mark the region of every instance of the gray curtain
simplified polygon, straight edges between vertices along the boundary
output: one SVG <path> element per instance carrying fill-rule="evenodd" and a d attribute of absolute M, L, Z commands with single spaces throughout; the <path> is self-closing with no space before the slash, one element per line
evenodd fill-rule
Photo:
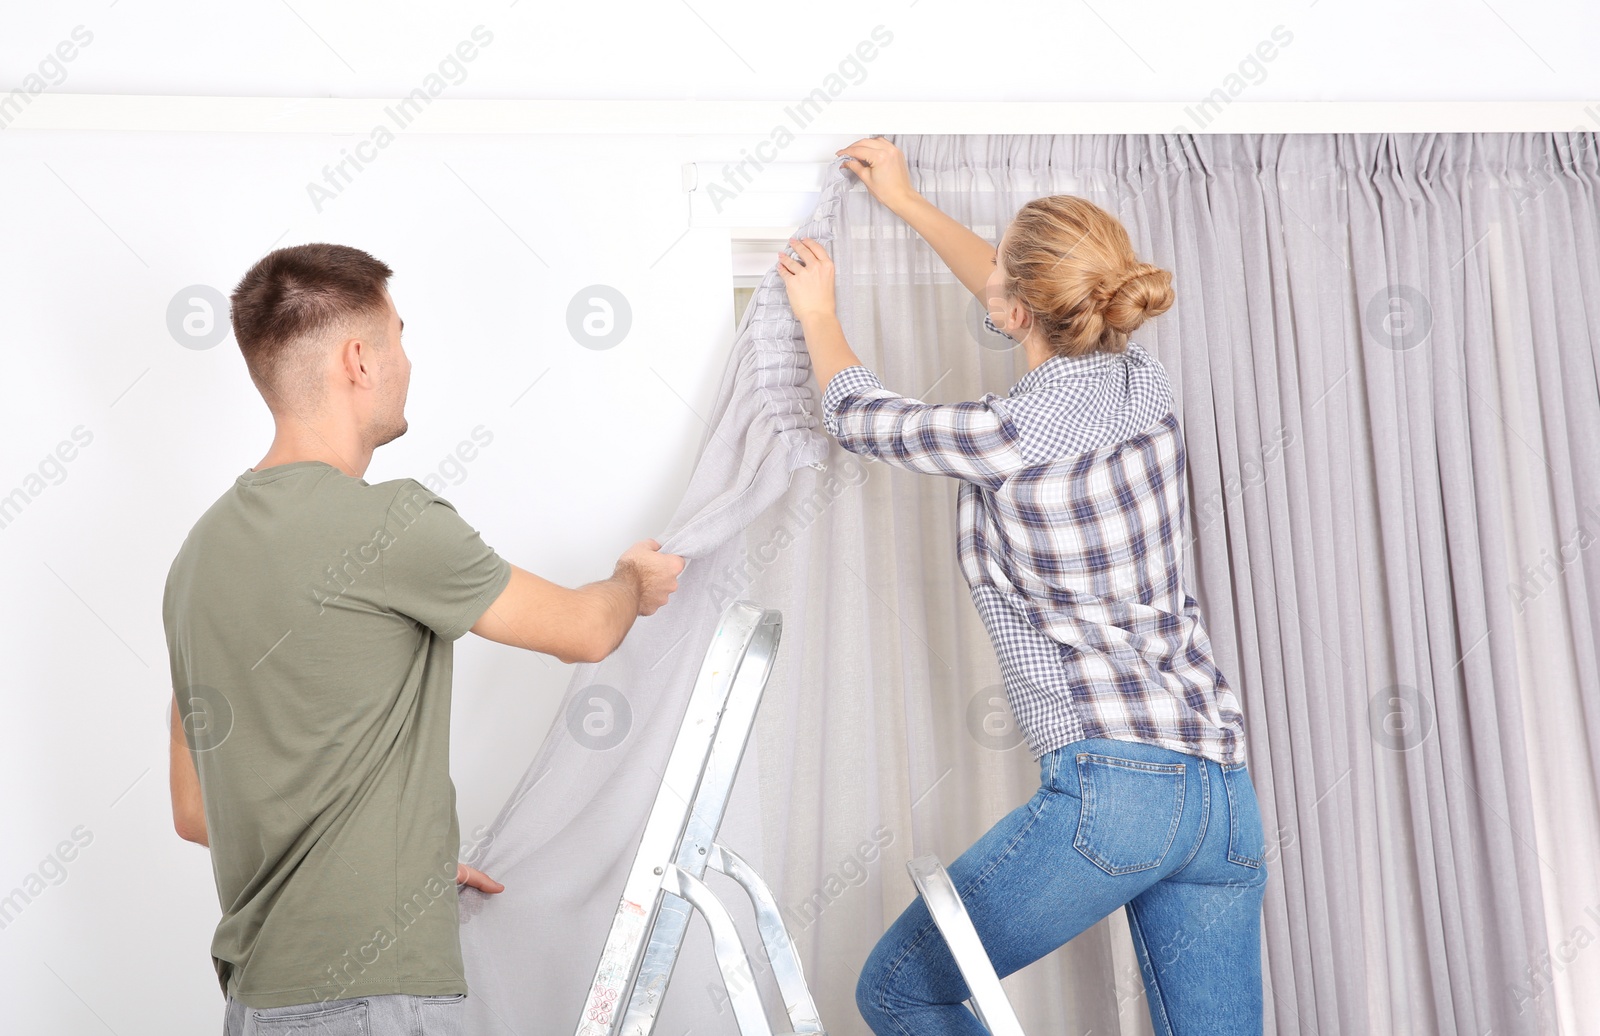
<path fill-rule="evenodd" d="M 1026 199 L 1055 192 L 1086 196 L 1124 221 L 1141 258 L 1174 271 L 1175 307 L 1132 336 L 1167 365 L 1188 447 L 1190 579 L 1223 668 L 1244 700 L 1251 769 L 1268 829 L 1270 878 L 1263 923 L 1269 1033 L 1569 1033 L 1600 1012 L 1600 948 L 1562 953 L 1581 925 L 1600 933 L 1595 875 L 1600 846 L 1594 751 L 1600 743 L 1600 551 L 1600 387 L 1600 218 L 1594 133 L 1549 134 L 1181 136 L 914 136 L 897 138 L 926 197 L 991 241 Z M 803 349 L 776 273 L 769 273 L 742 321 L 697 472 L 663 542 L 693 557 L 678 601 L 640 626 L 612 659 L 577 669 L 563 711 L 477 860 L 519 893 L 462 896 L 463 937 L 478 1032 L 572 1031 L 697 665 L 721 605 L 740 596 L 785 613 L 783 647 L 722 834 L 775 888 L 830 1034 L 866 1033 L 852 1001 L 857 972 L 873 942 L 913 896 L 904 861 L 930 851 L 949 861 L 1036 788 L 1038 773 L 1007 710 L 994 657 L 955 566 L 954 484 L 849 456 L 819 432 Z M 1020 350 L 982 328 L 983 312 L 921 240 L 837 168 L 803 234 L 823 239 L 837 260 L 841 320 L 854 348 L 892 389 L 934 402 L 1005 391 L 1026 369 Z M 1027 1032 L 1149 1033 L 1141 982 L 1120 911 L 1006 983 Z M 660 1032 L 735 1033 L 697 922 L 663 1009 Z"/>

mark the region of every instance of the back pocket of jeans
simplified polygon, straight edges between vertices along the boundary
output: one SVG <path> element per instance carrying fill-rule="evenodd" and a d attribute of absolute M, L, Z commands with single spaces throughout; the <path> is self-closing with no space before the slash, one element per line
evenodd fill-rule
<path fill-rule="evenodd" d="M 1259 807 L 1245 764 L 1222 766 L 1223 781 L 1227 795 L 1229 810 L 1229 831 L 1228 858 L 1231 862 L 1253 868 L 1260 867 L 1264 852 L 1264 834 Z"/>
<path fill-rule="evenodd" d="M 1185 782 L 1184 763 L 1157 763 L 1082 752 L 1076 756 L 1081 798 L 1079 826 L 1073 843 L 1076 849 L 1108 874 L 1119 875 L 1151 869 L 1162 863 L 1173 843 L 1181 815 Z"/>
<path fill-rule="evenodd" d="M 422 1036 L 460 1036 L 464 1032 L 466 1008 L 466 993 L 424 997 L 421 1002 Z"/>
<path fill-rule="evenodd" d="M 262 1036 L 370 1036 L 367 1002 L 363 999 L 336 1002 L 331 1005 L 318 1004 L 296 1005 L 292 1007 L 265 1009 L 253 1012 L 251 1031 Z"/>

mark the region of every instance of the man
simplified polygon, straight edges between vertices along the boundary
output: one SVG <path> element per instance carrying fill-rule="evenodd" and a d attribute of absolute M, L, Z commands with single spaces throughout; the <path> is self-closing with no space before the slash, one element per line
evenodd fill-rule
<path fill-rule="evenodd" d="M 468 993 L 458 944 L 457 882 L 495 893 L 504 886 L 456 861 L 459 833 L 447 760 L 453 641 L 466 632 L 570 661 L 599 661 L 617 647 L 636 619 L 665 605 L 685 562 L 646 539 L 624 552 L 611 578 L 568 590 L 504 561 L 444 500 L 409 478 L 369 485 L 363 478 L 374 449 L 403 435 L 410 366 L 401 343 L 402 323 L 387 289 L 391 268 L 357 248 L 312 243 L 273 251 L 250 269 L 232 294 L 231 322 L 249 372 L 276 421 L 272 447 L 198 519 L 170 568 L 162 606 L 174 688 L 171 784 L 175 825 L 180 836 L 210 848 L 222 915 L 210 951 L 227 1004 L 226 1033 L 237 1036 L 274 1017 L 327 1034 L 454 1031 Z"/>

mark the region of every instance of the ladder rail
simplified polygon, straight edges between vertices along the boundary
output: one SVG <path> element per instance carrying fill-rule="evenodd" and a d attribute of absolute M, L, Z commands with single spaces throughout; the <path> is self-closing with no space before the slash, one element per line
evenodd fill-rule
<path fill-rule="evenodd" d="M 931 854 L 909 860 L 907 870 L 946 943 L 971 994 L 971 1005 L 978 1019 L 993 1036 L 1023 1036 L 1021 1025 L 1001 985 L 1000 980 L 953 882 L 936 856 Z"/>
<path fill-rule="evenodd" d="M 712 867 L 737 881 L 744 889 L 755 909 L 759 931 L 794 1034 L 824 1034 L 816 1006 L 805 980 L 797 950 L 782 921 L 781 913 L 769 887 L 746 861 L 727 847 L 714 843 L 709 863 Z"/>
<path fill-rule="evenodd" d="M 741 1032 L 745 1036 L 773 1036 L 743 944 L 731 915 L 709 887 L 700 880 L 676 867 L 671 867 L 665 877 L 673 891 L 684 898 L 702 914 L 711 930 L 714 953 Z"/>
<path fill-rule="evenodd" d="M 700 911 L 711 927 L 714 950 L 745 1036 L 772 1036 L 753 981 L 735 991 L 728 975 L 738 973 L 738 959 L 748 972 L 750 962 L 726 909 L 702 880 L 708 864 L 729 863 L 715 841 L 777 651 L 782 625 L 780 613 L 739 600 L 725 609 L 701 667 L 599 961 L 575 1036 L 650 1036 L 694 909 Z M 773 963 L 788 1009 L 815 1025 L 796 1032 L 822 1034 L 813 1004 L 770 892 L 743 860 L 730 866 L 760 884 L 768 910 L 738 875 L 732 875 L 751 895 L 765 948 L 785 947 Z M 782 937 L 768 936 L 773 923 Z"/>
<path fill-rule="evenodd" d="M 673 865 L 697 880 L 703 877 L 714 841 L 724 813 L 775 656 L 782 626 L 771 611 L 754 630 L 743 651 L 729 693 L 724 697 L 715 732 L 685 824 Z M 636 988 L 652 989 L 666 986 L 685 938 L 691 911 L 687 907 L 659 912 L 637 971 Z M 652 1032 L 662 1001 L 660 996 L 631 994 L 620 1031 L 628 1036 L 645 1036 Z"/>

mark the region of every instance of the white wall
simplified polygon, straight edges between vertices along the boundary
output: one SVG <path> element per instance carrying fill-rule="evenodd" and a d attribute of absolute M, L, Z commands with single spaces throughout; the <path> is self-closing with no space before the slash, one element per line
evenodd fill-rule
<path fill-rule="evenodd" d="M 360 136 L 42 132 L 10 128 L 0 142 L 0 495 L 20 486 L 80 425 L 92 438 L 0 533 L 0 621 L 8 666 L 1 692 L 8 721 L 0 780 L 0 896 L 38 874 L 45 888 L 0 930 L 0 1030 L 20 1032 L 213 1033 L 221 1005 L 207 950 L 218 911 L 207 853 L 172 834 L 166 787 L 167 667 L 159 604 L 168 563 L 196 516 L 267 449 L 272 427 L 230 337 L 208 349 L 184 348 L 168 330 L 167 307 L 180 289 L 206 284 L 225 294 L 252 261 L 276 245 L 325 239 L 364 247 L 389 263 L 414 362 L 408 435 L 377 453 L 368 480 L 429 474 L 480 424 L 494 437 L 445 493 L 494 547 L 522 566 L 569 585 L 603 576 L 627 543 L 662 530 L 690 469 L 733 330 L 728 231 L 689 227 L 681 164 L 734 156 L 765 136 L 449 136 L 404 132 L 319 212 L 306 191 Z M 0 99 L 82 25 L 93 39 L 44 75 L 55 92 L 384 97 L 406 93 L 480 23 L 494 33 L 450 97 L 763 99 L 780 106 L 807 93 L 880 23 L 895 35 L 848 95 L 854 100 L 1183 99 L 1205 95 L 1280 23 L 1295 33 L 1250 99 L 1563 99 L 1600 96 L 1590 45 L 1600 27 L 1593 5 L 1238 4 L 1224 20 L 1193 5 L 860 3 L 784 8 L 736 3 L 387 5 L 381 18 L 355 4 L 9 4 L 0 15 Z M 454 765 L 463 831 L 489 821 L 547 730 L 568 672 L 557 662 L 467 637 L 457 647 Z M 616 286 L 632 305 L 633 324 L 623 343 L 602 352 L 581 347 L 567 330 L 566 305 L 581 287 Z M 898 129 L 874 124 L 837 137 L 803 137 L 783 154 L 787 162 L 818 161 L 856 136 Z"/>
<path fill-rule="evenodd" d="M 275 244 L 328 239 L 363 246 L 390 264 L 413 367 L 406 436 L 375 454 L 368 481 L 441 473 L 446 497 L 511 561 L 567 585 L 604 577 L 627 544 L 662 531 L 691 468 L 733 331 L 730 253 L 725 231 L 688 234 L 679 170 L 694 141 L 428 138 L 401 141 L 319 216 L 310 210 L 300 182 L 337 147 L 328 139 L 61 135 L 0 137 L 0 181 L 29 204 L 9 208 L 0 260 L 0 311 L 4 317 L 4 492 L 18 487 L 76 427 L 88 442 L 0 533 L 9 678 L 4 689 L 10 749 L 0 755 L 0 886 L 8 892 L 80 825 L 92 836 L 65 874 L 0 931 L 0 1016 L 19 1010 L 49 1031 L 76 1031 L 85 1010 L 66 985 L 122 1033 L 169 1031 L 151 1010 L 167 1001 L 198 1030 L 218 1005 L 207 950 L 218 909 L 206 851 L 177 839 L 171 828 L 164 743 L 171 690 L 160 612 L 162 584 L 173 555 L 199 513 L 267 450 L 273 427 L 230 336 L 210 350 L 184 348 L 169 333 L 167 306 L 180 289 L 209 284 L 225 294 L 251 262 Z M 555 660 L 468 637 L 458 644 L 453 757 L 464 833 L 492 818 L 548 728 L 569 669 Z M 602 352 L 578 346 L 566 327 L 569 299 L 595 282 L 616 286 L 630 301 L 633 323 L 622 343 Z M 493 440 L 458 472 L 445 458 L 481 424 Z"/>

